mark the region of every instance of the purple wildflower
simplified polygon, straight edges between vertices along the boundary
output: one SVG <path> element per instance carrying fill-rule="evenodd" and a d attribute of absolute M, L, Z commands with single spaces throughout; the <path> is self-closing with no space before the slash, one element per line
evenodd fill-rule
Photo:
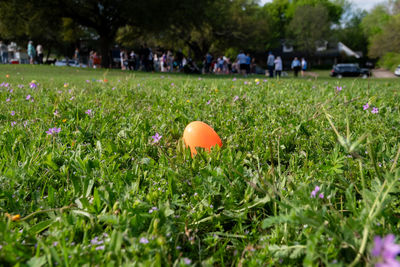
<path fill-rule="evenodd" d="M 11 111 L 10 115 L 11 113 L 11 116 L 13 116 L 15 115 L 15 111 Z"/>
<path fill-rule="evenodd" d="M 244 84 L 247 85 L 248 83 L 249 82 L 245 81 Z"/>
<path fill-rule="evenodd" d="M 183 258 L 184 263 L 188 265 L 189 265 L 193 262 L 188 258 Z"/>
<path fill-rule="evenodd" d="M 174 86 L 176 84 L 172 83 L 171 82 L 171 86 Z"/>
<path fill-rule="evenodd" d="M 55 128 L 49 128 L 48 132 L 47 130 L 46 133 L 49 135 L 53 135 L 58 134 L 61 130 L 61 128 L 53 127 Z"/>
<path fill-rule="evenodd" d="M 56 240 L 54 243 L 53 241 L 53 246 L 57 246 L 58 244 L 58 242 Z"/>
<path fill-rule="evenodd" d="M 11 87 L 9 90 L 10 93 L 13 93 L 13 89 Z"/>
<path fill-rule="evenodd" d="M 95 251 L 96 250 L 104 250 L 105 249 L 105 245 L 103 245 L 96 247 Z"/>
<path fill-rule="evenodd" d="M 311 198 L 314 198 L 319 191 L 320 191 L 320 187 L 318 186 L 314 187 L 316 188 L 311 192 Z"/>
<path fill-rule="evenodd" d="M 379 258 L 379 262 L 374 266 L 388 267 L 390 266 L 394 267 L 398 267 L 400 266 L 400 262 L 396 261 L 396 257 L 400 252 L 400 245 L 394 243 L 396 237 L 392 234 L 390 234 L 383 238 L 379 237 L 380 236 L 375 236 L 374 241 L 374 247 L 372 250 L 372 255 L 377 258 Z"/>
<path fill-rule="evenodd" d="M 238 79 L 234 78 L 233 77 L 232 81 L 236 81 Z"/>
<path fill-rule="evenodd" d="M 11 100 L 12 99 L 8 98 L 7 97 L 6 102 L 10 102 Z"/>
<path fill-rule="evenodd" d="M 320 199 L 323 199 L 324 198 L 324 194 L 322 193 L 320 193 L 319 196 Z"/>
<path fill-rule="evenodd" d="M 155 143 L 159 142 L 162 137 L 161 135 L 158 134 L 160 133 L 156 133 L 153 137 L 152 135 L 153 141 L 153 143 Z"/>
<path fill-rule="evenodd" d="M 342 91 L 343 88 L 341 86 L 337 86 L 336 89 L 338 92 Z"/>
<path fill-rule="evenodd" d="M 149 211 L 150 214 L 153 213 L 153 212 L 158 210 L 158 208 L 156 207 L 152 207 Z"/>
<path fill-rule="evenodd" d="M 234 103 L 235 102 L 240 98 L 237 96 L 235 96 L 233 99 Z"/>
<path fill-rule="evenodd" d="M 90 83 L 90 80 L 86 80 L 86 83 Z"/>
<path fill-rule="evenodd" d="M 363 110 L 365 110 L 369 109 L 369 105 L 367 102 L 364 106 L 363 104 Z"/>
<path fill-rule="evenodd" d="M 31 99 L 31 95 L 29 93 L 26 97 L 26 100 L 30 100 Z"/>
<path fill-rule="evenodd" d="M 54 116 L 58 116 L 59 114 L 58 110 L 56 110 L 53 112 Z"/>
<path fill-rule="evenodd" d="M 29 84 L 31 89 L 33 89 L 37 88 L 37 84 L 33 82 L 32 82 Z"/>
<path fill-rule="evenodd" d="M 148 244 L 149 242 L 150 241 L 146 238 L 142 237 L 141 239 L 140 237 L 140 243 L 143 244 Z"/>
<path fill-rule="evenodd" d="M 12 121 L 14 122 L 11 122 L 11 126 L 14 127 L 16 125 L 16 121 Z"/>
<path fill-rule="evenodd" d="M 371 112 L 371 113 L 376 114 L 379 112 L 379 109 L 375 107 L 374 106 Z"/>
<path fill-rule="evenodd" d="M 212 100 L 207 101 L 206 105 L 207 104 L 208 106 L 211 102 L 211 101 Z"/>
<path fill-rule="evenodd" d="M 89 109 L 85 111 L 86 114 L 90 116 L 92 115 L 92 111 L 93 110 Z"/>

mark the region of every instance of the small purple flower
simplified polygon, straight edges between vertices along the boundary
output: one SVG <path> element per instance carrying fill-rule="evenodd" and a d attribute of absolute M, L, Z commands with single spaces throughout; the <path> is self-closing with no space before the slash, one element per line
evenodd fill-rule
<path fill-rule="evenodd" d="M 31 99 L 31 95 L 29 93 L 26 97 L 26 100 L 30 100 Z"/>
<path fill-rule="evenodd" d="M 157 133 L 153 136 L 151 136 L 153 139 L 153 143 L 155 143 L 159 142 L 162 137 L 163 136 L 159 135 L 159 133 Z"/>
<path fill-rule="evenodd" d="M 400 245 L 394 243 L 396 237 L 392 234 L 390 234 L 383 238 L 379 237 L 380 236 L 375 236 L 374 241 L 374 246 L 371 253 L 375 257 L 379 259 L 379 262 L 374 266 L 379 266 L 386 267 L 393 266 L 397 267 L 400 266 L 400 262 L 396 261 L 396 257 L 400 252 Z"/>
<path fill-rule="evenodd" d="M 206 105 L 207 104 L 208 106 L 211 102 L 211 101 L 212 100 L 207 101 Z"/>
<path fill-rule="evenodd" d="M 33 89 L 37 88 L 37 84 L 33 82 L 32 82 L 29 84 L 31 89 Z"/>
<path fill-rule="evenodd" d="M 365 110 L 369 109 L 369 105 L 367 102 L 364 106 L 363 104 L 363 110 Z"/>
<path fill-rule="evenodd" d="M 11 111 L 10 115 L 11 113 L 11 116 L 13 116 L 15 115 L 15 111 Z"/>
<path fill-rule="evenodd" d="M 156 207 L 152 207 L 149 211 L 150 214 L 153 213 L 153 212 L 158 210 L 158 208 Z"/>
<path fill-rule="evenodd" d="M 185 257 L 186 258 L 183 258 L 184 263 L 188 265 L 190 265 L 192 263 L 192 259 L 191 261 L 190 259 Z"/>
<path fill-rule="evenodd" d="M 8 98 L 7 97 L 6 102 L 10 102 L 11 100 L 12 99 Z"/>
<path fill-rule="evenodd" d="M 9 93 L 13 93 L 13 89 L 11 87 L 9 90 Z"/>
<path fill-rule="evenodd" d="M 58 110 L 56 110 L 53 112 L 54 116 L 58 116 L 59 114 Z"/>
<path fill-rule="evenodd" d="M 11 122 L 11 126 L 14 127 L 16 125 L 16 121 L 12 121 L 14 122 Z"/>
<path fill-rule="evenodd" d="M 341 86 L 337 86 L 336 89 L 338 92 L 342 91 L 343 88 Z"/>
<path fill-rule="evenodd" d="M 320 187 L 318 186 L 314 187 L 316 188 L 311 192 L 311 198 L 314 198 L 319 191 L 320 191 Z"/>
<path fill-rule="evenodd" d="M 72 100 L 71 101 L 75 99 L 75 97 L 73 96 L 68 100 Z"/>
<path fill-rule="evenodd" d="M 174 86 L 176 84 L 172 83 L 171 82 L 171 86 Z"/>
<path fill-rule="evenodd" d="M 53 241 L 53 246 L 57 246 L 58 244 L 58 242 L 56 240 L 54 243 Z"/>
<path fill-rule="evenodd" d="M 86 83 L 90 83 L 90 80 L 86 80 Z"/>
<path fill-rule="evenodd" d="M 117 87 L 112 87 L 113 92 L 116 88 Z"/>
<path fill-rule="evenodd" d="M 143 244 L 148 244 L 149 242 L 149 240 L 147 238 L 143 237 L 141 238 L 140 239 L 140 243 Z"/>
<path fill-rule="evenodd" d="M 379 112 L 379 109 L 375 107 L 374 106 L 371 112 L 371 113 L 376 114 Z"/>
<path fill-rule="evenodd" d="M 97 246 L 95 250 L 104 250 L 105 249 L 105 245 L 100 245 L 102 246 Z"/>
<path fill-rule="evenodd" d="M 236 81 L 238 79 L 234 78 L 233 77 L 232 81 Z"/>
<path fill-rule="evenodd" d="M 239 96 L 235 96 L 233 99 L 234 103 L 235 102 L 239 99 Z"/>
<path fill-rule="evenodd" d="M 324 198 L 324 194 L 322 193 L 320 193 L 319 196 L 320 199 L 323 199 Z"/>
<path fill-rule="evenodd" d="M 89 109 L 85 111 L 86 114 L 90 116 L 92 115 L 92 111 L 93 110 Z"/>
<path fill-rule="evenodd" d="M 244 81 L 244 84 L 247 85 L 249 83 L 246 81 Z"/>
<path fill-rule="evenodd" d="M 28 121 L 24 121 L 24 123 L 23 124 L 25 128 L 27 127 L 28 123 Z"/>
<path fill-rule="evenodd" d="M 48 132 L 47 130 L 46 133 L 49 135 L 53 135 L 58 134 L 61 130 L 61 128 L 53 127 L 55 128 L 49 128 Z"/>

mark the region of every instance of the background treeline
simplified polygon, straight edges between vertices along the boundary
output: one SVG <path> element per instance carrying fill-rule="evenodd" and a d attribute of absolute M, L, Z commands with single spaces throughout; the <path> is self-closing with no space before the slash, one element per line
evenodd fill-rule
<path fill-rule="evenodd" d="M 25 46 L 29 40 L 42 44 L 48 53 L 72 56 L 75 47 L 83 47 L 85 52 L 94 49 L 99 51 L 103 57 L 102 66 L 109 66 L 111 58 L 110 53 L 112 46 L 117 45 L 135 49 L 145 45 L 172 50 L 182 49 L 186 55 L 200 61 L 208 51 L 230 57 L 236 56 L 237 52 L 242 49 L 255 54 L 280 48 L 284 42 L 293 45 L 296 50 L 312 55 L 315 51 L 316 43 L 323 41 L 332 42 L 342 41 L 353 50 L 361 52 L 373 59 L 380 58 L 383 65 L 390 67 L 400 61 L 400 0 L 389 0 L 377 6 L 369 12 L 356 9 L 348 0 L 275 0 L 262 6 L 256 0 L 101 0 L 1 0 L 0 5 L 0 38 L 7 41 L 15 41 L 21 46 Z"/>

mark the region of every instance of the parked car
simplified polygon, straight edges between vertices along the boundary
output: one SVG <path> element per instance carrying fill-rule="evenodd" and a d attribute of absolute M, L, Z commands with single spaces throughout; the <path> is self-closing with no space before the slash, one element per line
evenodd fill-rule
<path fill-rule="evenodd" d="M 400 65 L 395 69 L 394 73 L 395 75 L 400 77 Z"/>
<path fill-rule="evenodd" d="M 330 75 L 333 77 L 339 77 L 337 78 L 348 77 L 361 77 L 366 78 L 372 75 L 369 69 L 364 68 L 360 68 L 358 64 L 336 64 L 331 71 Z"/>
<path fill-rule="evenodd" d="M 85 68 L 88 66 L 84 64 L 80 64 L 78 63 L 74 60 L 58 60 L 55 62 L 55 66 L 66 66 L 77 67 L 81 67 Z"/>

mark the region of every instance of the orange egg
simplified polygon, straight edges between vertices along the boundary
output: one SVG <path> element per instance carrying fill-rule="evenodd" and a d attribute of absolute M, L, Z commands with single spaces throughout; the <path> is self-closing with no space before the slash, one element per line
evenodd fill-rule
<path fill-rule="evenodd" d="M 183 135 L 183 139 L 185 143 L 186 147 L 190 147 L 191 152 L 192 156 L 197 154 L 196 147 L 200 147 L 210 151 L 212 147 L 217 145 L 220 147 L 222 146 L 222 142 L 220 138 L 216 132 L 207 124 L 203 122 L 199 121 L 194 121 L 187 125 L 184 131 Z"/>

